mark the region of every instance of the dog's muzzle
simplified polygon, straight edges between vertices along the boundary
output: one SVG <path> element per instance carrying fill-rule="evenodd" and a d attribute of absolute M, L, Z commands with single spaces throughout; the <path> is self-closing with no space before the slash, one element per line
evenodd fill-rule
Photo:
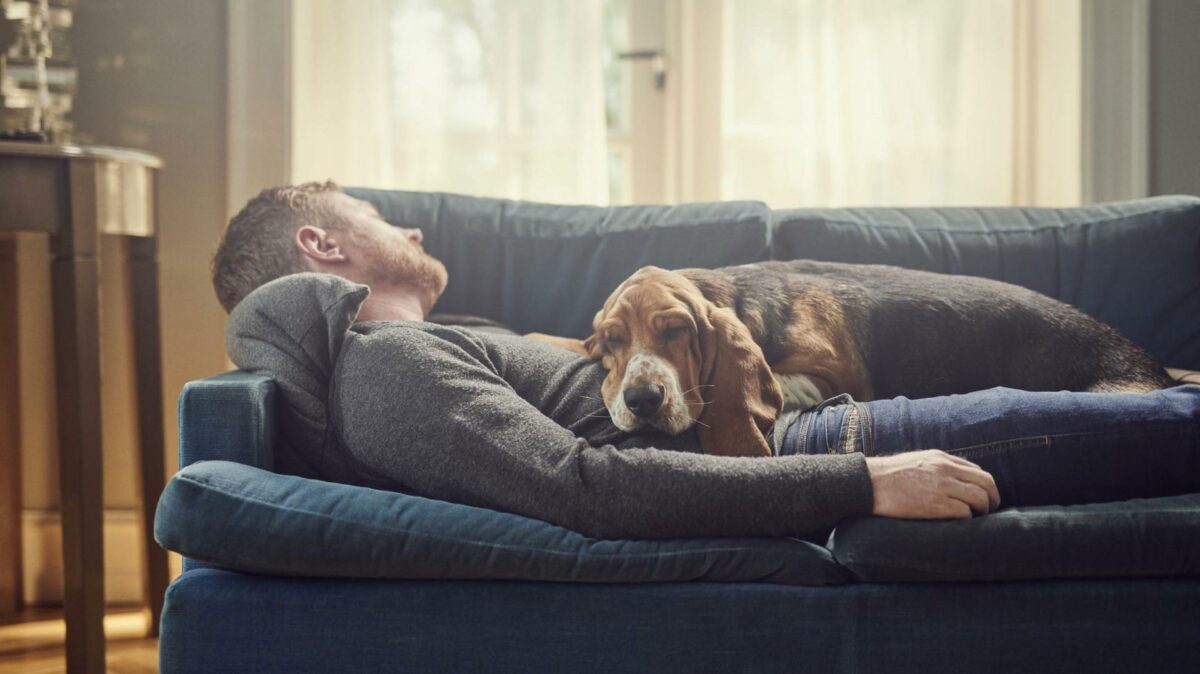
<path fill-rule="evenodd" d="M 652 383 L 631 387 L 625 390 L 623 396 L 626 406 L 636 417 L 642 420 L 653 418 L 658 412 L 662 405 L 664 398 L 664 386 Z"/>
<path fill-rule="evenodd" d="M 608 406 L 613 423 L 622 430 L 629 432 L 646 427 L 651 427 L 670 434 L 677 434 L 689 428 L 694 421 L 689 414 L 683 393 L 680 389 L 678 377 L 671 365 L 660 358 L 649 354 L 639 354 L 632 359 L 628 365 L 620 388 Z"/>

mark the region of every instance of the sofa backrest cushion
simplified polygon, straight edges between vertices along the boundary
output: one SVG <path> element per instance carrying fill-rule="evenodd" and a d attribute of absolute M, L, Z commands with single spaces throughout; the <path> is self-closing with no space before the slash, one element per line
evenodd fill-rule
<path fill-rule="evenodd" d="M 348 194 L 372 202 L 390 224 L 422 228 L 425 249 L 446 264 L 450 282 L 435 311 L 478 315 L 498 320 L 523 333 L 533 331 L 580 338 L 590 333 L 592 318 L 615 287 L 640 267 L 651 264 L 668 268 L 725 266 L 756 261 L 767 255 L 769 210 L 761 202 L 732 202 L 655 206 L 606 207 L 555 205 L 449 194 L 349 188 Z"/>
<path fill-rule="evenodd" d="M 154 537 L 163 546 L 193 559 L 240 571 L 293 576 L 412 579 L 510 579 L 604 583 L 633 583 L 678 581 L 761 581 L 806 585 L 828 585 L 844 582 L 848 574 L 837 565 L 825 548 L 797 539 L 596 540 L 542 521 L 496 511 L 392 492 L 280 475 L 232 462 L 210 461 L 193 464 L 173 477 L 158 502 Z"/>
<path fill-rule="evenodd" d="M 771 254 L 774 259 L 812 259 L 844 262 L 886 264 L 945 273 L 982 276 L 1025 286 L 1073 305 L 1116 329 L 1168 366 L 1200 370 L 1200 197 L 1158 197 L 1079 208 L 933 208 L 793 209 L 773 212 Z"/>

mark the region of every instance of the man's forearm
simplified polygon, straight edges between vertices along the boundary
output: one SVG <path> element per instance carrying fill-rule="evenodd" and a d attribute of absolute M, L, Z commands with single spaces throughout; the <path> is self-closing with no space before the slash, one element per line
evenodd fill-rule
<path fill-rule="evenodd" d="M 797 535 L 827 527 L 848 516 L 869 514 L 873 503 L 871 484 L 863 455 L 734 458 L 655 450 L 623 450 L 596 448 L 582 454 L 579 463 L 581 481 L 574 493 L 579 501 L 558 511 L 564 525 L 595 537 L 654 538 L 709 536 L 768 536 Z"/>

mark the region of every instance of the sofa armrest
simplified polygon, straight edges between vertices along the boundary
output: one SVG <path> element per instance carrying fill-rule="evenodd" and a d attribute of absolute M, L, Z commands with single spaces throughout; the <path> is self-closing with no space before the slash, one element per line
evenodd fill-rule
<path fill-rule="evenodd" d="M 276 431 L 275 397 L 277 388 L 273 379 L 243 371 L 232 371 L 186 384 L 180 395 L 178 408 L 180 443 L 180 468 L 205 460 L 227 460 L 269 470 L 273 468 Z"/>

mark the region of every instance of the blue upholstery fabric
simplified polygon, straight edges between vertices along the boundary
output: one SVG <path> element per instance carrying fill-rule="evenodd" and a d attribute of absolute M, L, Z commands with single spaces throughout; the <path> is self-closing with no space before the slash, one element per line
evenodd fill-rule
<path fill-rule="evenodd" d="M 926 522 L 869 517 L 840 523 L 830 542 L 835 558 L 864 582 L 983 581 L 1059 578 L 1200 576 L 1200 493 L 1160 498 L 1072 506 L 1012 508 L 985 517 L 966 520 Z"/>
<path fill-rule="evenodd" d="M 233 371 L 186 383 L 178 400 L 179 466 L 183 468 L 197 462 L 211 460 L 230 461 L 273 471 L 278 431 L 278 416 L 276 411 L 277 387 L 273 379 L 244 371 Z M 194 558 L 183 557 L 184 571 L 208 566 Z"/>
<path fill-rule="evenodd" d="M 394 672 L 874 672 L 1200 672 L 1197 626 L 1200 622 L 1200 580 L 1066 581 L 924 585 L 850 585 L 820 588 L 763 584 L 670 583 L 637 585 L 609 585 L 492 581 L 394 581 L 287 579 L 201 569 L 184 574 L 168 589 L 160 643 L 161 670 L 167 674 L 226 672 Z"/>
<path fill-rule="evenodd" d="M 199 461 L 212 460 L 232 461 L 269 470 L 273 469 L 277 433 L 276 400 L 276 383 L 268 377 L 241 371 L 234 371 L 187 383 L 180 394 L 178 412 L 180 468 Z"/>
<path fill-rule="evenodd" d="M 768 244 L 768 209 L 760 202 L 731 202 L 661 206 L 596 207 L 555 205 L 444 194 L 351 188 L 348 193 L 374 203 L 386 220 L 396 225 L 421 226 L 427 250 L 446 264 L 451 282 L 436 308 L 440 312 L 470 314 L 496 319 L 521 332 L 537 331 L 556 335 L 582 337 L 590 333 L 592 318 L 614 287 L 645 264 L 673 268 L 693 266 L 714 267 L 751 262 L 765 257 Z"/>
<path fill-rule="evenodd" d="M 1022 285 L 1068 303 L 1111 325 L 1168 366 L 1200 370 L 1200 197 L 1160 197 L 1080 208 L 797 209 L 773 212 L 771 255 L 777 259 L 805 258 L 846 262 L 887 264 L 946 273 L 977 275 Z"/>
<path fill-rule="evenodd" d="M 190 465 L 173 478 L 160 498 L 155 523 L 155 538 L 161 545 L 192 558 L 238 570 L 284 575 L 363 578 L 482 578 L 588 582 L 735 581 L 764 580 L 779 583 L 819 585 L 840 583 L 848 576 L 824 548 L 795 539 L 696 539 L 653 541 L 599 541 L 547 523 L 511 514 L 391 492 L 279 475 L 231 462 L 213 461 Z"/>

